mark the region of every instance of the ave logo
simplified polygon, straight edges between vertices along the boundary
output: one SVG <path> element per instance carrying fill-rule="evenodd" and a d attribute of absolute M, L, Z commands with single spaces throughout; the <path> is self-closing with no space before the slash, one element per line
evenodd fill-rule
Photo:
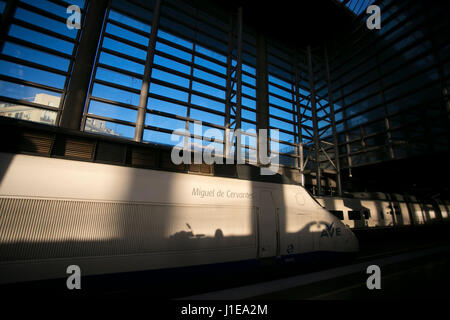
<path fill-rule="evenodd" d="M 321 236 L 319 237 L 323 238 L 321 237 L 333 238 L 333 236 L 341 236 L 341 228 L 337 227 L 333 227 L 334 223 L 334 222 L 329 225 L 326 223 L 324 223 L 326 227 L 323 231 L 322 229 Z"/>

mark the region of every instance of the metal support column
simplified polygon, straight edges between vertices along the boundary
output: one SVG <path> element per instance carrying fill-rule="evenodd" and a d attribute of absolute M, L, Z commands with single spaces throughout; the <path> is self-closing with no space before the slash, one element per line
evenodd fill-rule
<path fill-rule="evenodd" d="M 313 67 L 312 63 L 311 48 L 309 45 L 307 48 L 308 67 L 309 77 L 310 92 L 311 96 L 310 98 L 312 113 L 312 117 L 314 136 L 315 160 L 316 170 L 316 174 L 317 192 L 320 196 L 322 192 L 321 183 L 321 175 L 320 160 L 319 156 L 320 152 L 320 146 L 318 128 L 318 124 L 316 104 L 316 96 L 314 84 Z"/>
<path fill-rule="evenodd" d="M 390 159 L 395 159 L 395 153 L 393 147 L 393 143 L 392 134 L 390 128 L 391 127 L 386 101 L 384 90 L 384 87 L 382 79 L 382 75 L 380 67 L 378 54 L 376 54 L 375 57 L 377 76 L 379 80 L 378 81 L 381 96 L 383 105 L 384 119 L 386 130 L 387 143 L 389 154 Z"/>
<path fill-rule="evenodd" d="M 296 124 L 297 134 L 295 140 L 297 147 L 297 152 L 298 160 L 297 165 L 299 168 L 301 176 L 301 183 L 304 188 L 305 186 L 304 168 L 305 166 L 304 162 L 303 147 L 303 142 L 302 121 L 303 121 L 302 117 L 303 115 L 301 111 L 301 104 L 299 92 L 300 90 L 299 86 L 300 80 L 298 69 L 298 58 L 297 54 L 294 54 L 293 61 L 294 65 L 295 75 L 295 82 L 294 87 L 295 97 L 294 95 L 295 103 L 295 108 L 296 106 L 295 115 L 297 116 L 297 120 L 293 122 Z"/>
<path fill-rule="evenodd" d="M 263 34 L 259 32 L 257 39 L 257 50 L 256 73 L 256 92 L 257 104 L 256 102 L 257 112 L 256 116 L 257 118 L 257 130 L 262 129 L 269 130 L 269 114 L 268 91 L 268 81 L 267 58 L 267 46 L 265 38 Z M 267 140 L 262 142 L 257 134 L 258 164 L 260 164 L 260 150 L 266 150 L 270 153 L 269 135 L 267 135 Z M 267 144 L 264 149 L 263 143 Z"/>
<path fill-rule="evenodd" d="M 346 108 L 345 98 L 342 98 L 342 118 L 344 119 L 343 126 L 344 126 L 345 138 L 345 147 L 346 151 L 347 165 L 349 172 L 349 177 L 352 177 L 352 163 L 351 152 L 349 143 L 350 139 L 348 133 L 347 117 Z M 338 85 L 340 88 L 340 93 L 341 97 L 345 96 L 344 95 L 342 87 L 342 84 L 340 80 L 338 80 Z"/>
<path fill-rule="evenodd" d="M 328 100 L 330 112 L 329 116 L 330 116 L 332 130 L 334 146 L 335 160 L 335 166 L 337 173 L 337 182 L 338 196 L 342 196 L 341 176 L 340 169 L 340 162 L 337 135 L 335 121 L 334 104 L 331 89 L 331 85 L 330 72 L 328 56 L 327 47 L 325 43 L 324 48 L 324 55 L 326 71 L 326 78 L 328 90 Z"/>
<path fill-rule="evenodd" d="M 234 158 L 236 161 L 241 152 L 241 136 L 238 132 L 236 136 L 236 130 L 241 128 L 241 114 L 242 92 L 242 53 L 243 11 L 241 7 L 238 9 L 236 26 L 237 40 L 237 49 L 236 66 L 233 68 L 233 56 L 234 42 L 233 23 L 234 21 L 232 15 L 230 18 L 229 44 L 227 62 L 227 72 L 225 114 L 225 157 L 228 158 L 230 150 L 226 147 L 230 144 L 235 146 Z M 235 131 L 232 138 L 230 138 L 230 129 L 234 129 Z M 232 101 L 235 96 L 237 101 L 234 104 Z M 230 120 L 234 115 L 234 121 Z M 234 91 L 234 85 L 236 85 L 236 89 Z"/>
<path fill-rule="evenodd" d="M 195 8 L 195 26 L 194 33 L 193 52 L 191 56 L 191 61 L 189 81 L 188 102 L 186 116 L 189 120 L 191 116 L 192 91 L 193 85 L 193 80 L 195 68 L 194 69 L 195 63 L 195 53 L 197 49 L 198 25 L 198 10 L 199 9 Z M 191 144 L 190 135 L 188 138 L 187 135 L 184 139 L 184 150 L 194 152 L 198 150 L 191 150 Z M 189 133 L 190 121 L 186 121 L 185 126 L 185 133 Z M 194 154 L 194 160 L 195 158 L 195 152 Z M 195 131 L 194 134 L 195 136 Z"/>
<path fill-rule="evenodd" d="M 233 85 L 233 80 L 232 76 L 233 68 L 232 64 L 233 64 L 233 28 L 233 16 L 234 15 L 230 14 L 229 21 L 228 41 L 227 60 L 227 68 L 226 73 L 227 77 L 226 82 L 226 88 L 225 111 L 225 119 L 224 127 L 225 125 L 224 140 L 224 158 L 228 160 L 229 154 L 231 152 L 230 141 L 230 134 L 229 130 L 231 129 L 231 105 Z"/>
<path fill-rule="evenodd" d="M 18 0 L 8 0 L 5 7 L 4 11 L 1 17 L 1 22 L 0 43 L 0 52 L 2 52 L 5 41 L 11 25 L 17 6 L 18 2 Z"/>
<path fill-rule="evenodd" d="M 345 133 L 345 139 L 346 145 L 345 143 L 346 148 L 347 158 L 349 173 L 349 177 L 352 177 L 352 162 L 351 153 L 350 142 L 350 138 L 348 134 L 349 133 Z M 345 118 L 345 109 L 343 112 Z"/>
<path fill-rule="evenodd" d="M 153 67 L 154 56 L 157 34 L 159 23 L 161 0 L 155 0 L 155 5 L 153 13 L 151 31 L 147 50 L 147 54 L 142 85 L 141 90 L 139 104 L 134 140 L 138 142 L 142 141 L 145 123 L 146 112 L 148 100 L 148 96 L 152 71 Z"/>
<path fill-rule="evenodd" d="M 237 35 L 237 54 L 236 77 L 236 95 L 235 118 L 235 130 L 241 129 L 241 116 L 242 94 L 242 44 L 243 22 L 243 11 L 242 7 L 239 7 L 238 12 Z M 241 135 L 239 131 L 237 135 L 235 131 L 236 141 L 236 157 L 241 156 Z"/>
<path fill-rule="evenodd" d="M 60 119 L 59 125 L 64 128 L 76 130 L 80 130 L 81 123 L 86 99 L 88 92 L 93 67 L 94 67 L 98 44 L 101 35 L 104 17 L 108 4 L 109 0 L 96 0 L 94 1 L 89 1 L 86 10 L 86 15 L 81 37 L 76 56 L 74 61 L 72 73 Z"/>

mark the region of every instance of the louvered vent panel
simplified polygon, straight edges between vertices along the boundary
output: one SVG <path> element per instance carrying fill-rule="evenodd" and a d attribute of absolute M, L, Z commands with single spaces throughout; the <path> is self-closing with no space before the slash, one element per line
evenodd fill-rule
<path fill-rule="evenodd" d="M 160 167 L 163 169 L 174 171 L 178 171 L 180 172 L 185 171 L 185 167 L 184 164 L 181 164 L 177 165 L 173 163 L 171 157 L 171 153 L 167 152 L 161 152 L 160 161 Z"/>
<path fill-rule="evenodd" d="M 190 164 L 189 167 L 189 171 L 195 173 L 208 174 L 213 174 L 213 167 L 212 165 L 204 164 Z"/>
<path fill-rule="evenodd" d="M 152 150 L 139 149 L 133 148 L 132 150 L 131 157 L 131 161 L 133 166 L 152 167 L 156 167 L 156 158 L 157 152 Z"/>
<path fill-rule="evenodd" d="M 143 241 L 152 231 L 152 222 L 150 218 L 151 206 L 143 204 L 135 204 L 60 200 L 7 198 L 0 198 L 0 262 L 22 260 L 55 258 L 131 254 L 153 250 L 146 243 L 151 245 L 152 241 Z"/>
<path fill-rule="evenodd" d="M 64 156 L 69 157 L 81 159 L 91 160 L 93 158 L 95 147 L 95 143 L 76 139 L 68 138 L 65 142 Z"/>
<path fill-rule="evenodd" d="M 35 153 L 46 155 L 50 155 L 53 144 L 55 137 L 54 135 L 37 132 L 23 132 L 21 136 L 19 148 L 20 151 Z"/>

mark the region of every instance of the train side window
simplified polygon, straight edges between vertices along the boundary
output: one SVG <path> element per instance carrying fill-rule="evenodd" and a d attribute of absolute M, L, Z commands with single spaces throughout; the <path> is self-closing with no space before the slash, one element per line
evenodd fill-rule
<path fill-rule="evenodd" d="M 368 209 L 363 211 L 364 217 L 365 219 L 369 219 L 371 216 L 370 210 Z"/>
<path fill-rule="evenodd" d="M 361 218 L 361 212 L 359 211 L 348 211 L 349 219 L 352 220 L 360 220 Z"/>
<path fill-rule="evenodd" d="M 329 210 L 333 215 L 341 220 L 344 220 L 344 215 L 342 210 Z"/>

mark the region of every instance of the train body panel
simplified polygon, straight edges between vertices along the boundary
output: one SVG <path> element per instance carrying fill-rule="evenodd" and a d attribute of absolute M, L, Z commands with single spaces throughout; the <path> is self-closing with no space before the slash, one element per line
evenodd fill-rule
<path fill-rule="evenodd" d="M 342 221 L 347 227 L 352 228 L 390 227 L 394 226 L 417 225 L 450 219 L 447 202 L 438 200 L 420 201 L 411 195 L 407 198 L 399 195 L 390 195 L 378 194 L 379 199 L 367 199 L 359 193 L 356 197 L 352 198 L 342 197 L 316 197 L 318 202 Z"/>
<path fill-rule="evenodd" d="M 441 213 L 443 219 L 449 219 L 450 217 L 450 212 L 448 204 L 446 205 L 444 202 L 440 201 L 438 203 L 439 209 Z"/>
<path fill-rule="evenodd" d="M 300 186 L 142 169 L 96 163 L 22 155 L 0 154 L 0 283 L 36 280 L 65 277 L 67 265 L 79 265 L 85 275 L 150 270 L 270 258 L 289 258 L 303 253 L 320 252 L 346 253 L 358 251 L 357 239 L 348 228 L 315 201 L 305 189 Z"/>

